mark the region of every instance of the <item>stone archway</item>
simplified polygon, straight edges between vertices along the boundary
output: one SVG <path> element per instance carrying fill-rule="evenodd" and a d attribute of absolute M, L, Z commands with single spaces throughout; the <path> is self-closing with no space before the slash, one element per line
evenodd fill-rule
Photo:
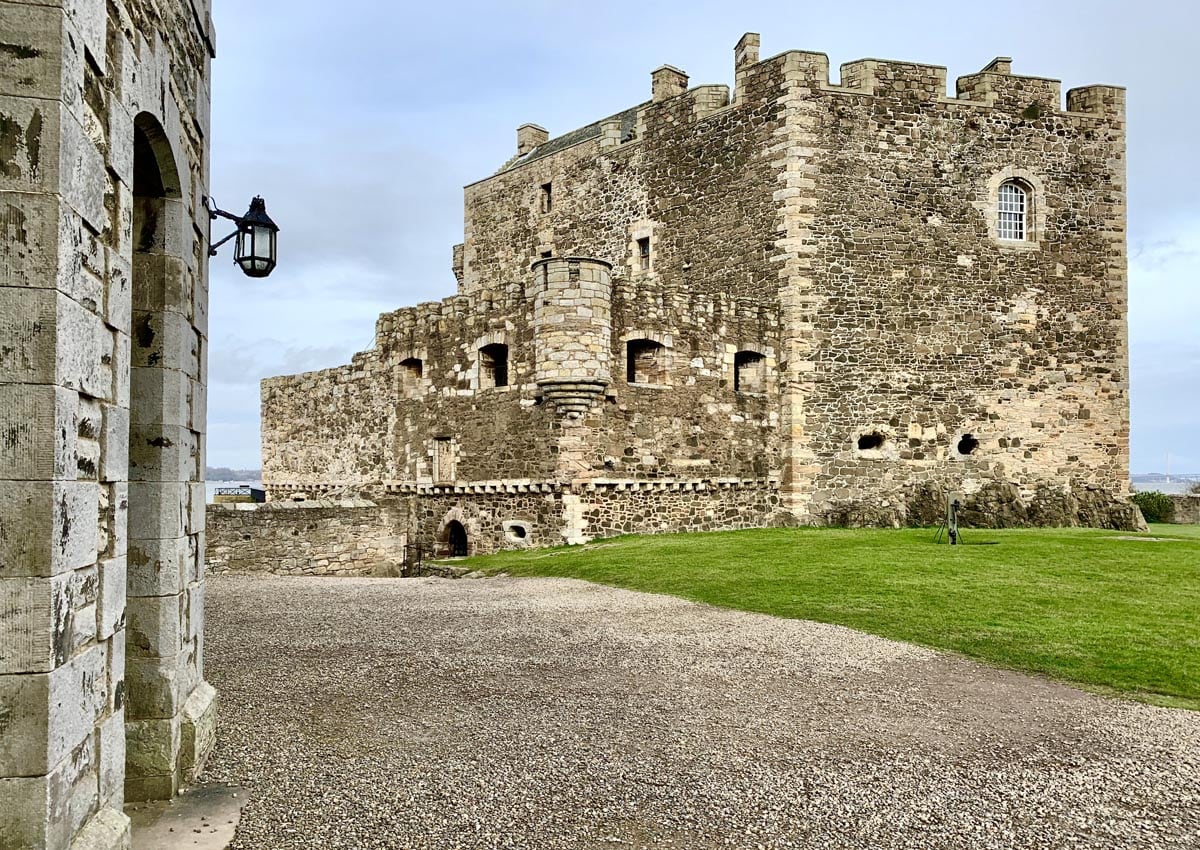
<path fill-rule="evenodd" d="M 200 463 L 202 418 L 200 337 L 193 324 L 193 278 L 185 258 L 185 246 L 191 246 L 190 223 L 182 198 L 181 177 L 170 141 L 155 116 L 141 112 L 134 121 L 130 367 L 129 382 L 127 618 L 125 665 L 126 768 L 125 795 L 129 801 L 172 798 L 189 771 L 182 753 L 191 728 L 185 716 L 185 703 L 201 683 L 199 623 L 193 623 L 202 552 L 195 514 L 196 485 L 204 478 Z"/>
<path fill-rule="evenodd" d="M 449 557 L 465 557 L 469 555 L 469 539 L 465 526 L 457 520 L 452 520 L 447 524 L 446 533 L 446 539 Z"/>

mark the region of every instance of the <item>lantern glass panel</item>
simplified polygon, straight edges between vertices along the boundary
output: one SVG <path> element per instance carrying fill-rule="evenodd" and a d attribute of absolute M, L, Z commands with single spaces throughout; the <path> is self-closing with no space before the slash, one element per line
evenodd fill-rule
<path fill-rule="evenodd" d="M 263 226 L 256 226 L 254 229 L 254 257 L 259 260 L 269 261 L 274 259 L 274 234 L 270 228 Z"/>

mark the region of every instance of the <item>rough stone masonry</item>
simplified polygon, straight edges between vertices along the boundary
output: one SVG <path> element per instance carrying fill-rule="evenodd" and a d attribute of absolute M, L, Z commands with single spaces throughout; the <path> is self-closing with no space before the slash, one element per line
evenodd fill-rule
<path fill-rule="evenodd" d="M 170 797 L 199 771 L 213 743 L 216 702 L 203 671 L 204 462 L 208 217 L 202 205 L 209 177 L 209 72 L 214 42 L 209 0 L 0 0 L 0 847 L 103 850 L 130 846 L 123 802 Z"/>
<path fill-rule="evenodd" d="M 342 367 L 263 381 L 263 476 L 271 499 L 312 497 L 349 487 L 406 507 L 411 535 L 450 554 L 585 540 L 616 533 L 758 526 L 776 523 L 897 525 L 938 521 L 948 493 L 961 492 L 977 523 L 1133 526 L 1139 517 L 1126 503 L 1129 429 L 1126 309 L 1125 92 L 1100 84 L 1062 92 L 1056 80 L 1014 75 L 1003 57 L 959 81 L 948 97 L 944 67 L 871 59 L 844 64 L 834 85 L 824 54 L 791 51 L 760 61 L 758 35 L 746 34 L 735 48 L 735 85 L 690 86 L 686 74 L 667 65 L 653 72 L 651 100 L 556 138 L 532 123 L 519 128 L 517 154 L 497 172 L 465 189 L 465 241 L 452 252 L 458 295 L 380 316 L 374 346 Z"/>

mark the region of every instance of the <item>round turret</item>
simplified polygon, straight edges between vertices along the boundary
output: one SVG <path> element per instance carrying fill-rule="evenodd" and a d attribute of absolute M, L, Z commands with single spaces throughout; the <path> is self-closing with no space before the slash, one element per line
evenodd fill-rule
<path fill-rule="evenodd" d="M 559 412 L 573 418 L 581 416 L 600 398 L 611 381 L 611 264 L 601 260 L 575 257 L 551 257 L 533 263 L 534 336 L 535 340 L 536 381 L 546 400 L 554 404 Z"/>

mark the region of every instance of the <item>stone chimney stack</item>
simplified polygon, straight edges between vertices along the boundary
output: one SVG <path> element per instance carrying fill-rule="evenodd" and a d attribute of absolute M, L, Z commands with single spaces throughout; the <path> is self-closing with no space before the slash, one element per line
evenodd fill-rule
<path fill-rule="evenodd" d="M 745 33 L 735 47 L 735 70 L 739 70 L 759 62 L 760 38 L 759 33 Z"/>
<path fill-rule="evenodd" d="M 688 87 L 688 75 L 679 69 L 669 65 L 664 65 L 652 72 L 652 101 L 656 103 L 678 96 L 686 92 Z"/>
<path fill-rule="evenodd" d="M 517 130 L 517 156 L 523 156 L 547 141 L 549 137 L 548 130 L 536 124 L 527 123 L 520 126 Z"/>

